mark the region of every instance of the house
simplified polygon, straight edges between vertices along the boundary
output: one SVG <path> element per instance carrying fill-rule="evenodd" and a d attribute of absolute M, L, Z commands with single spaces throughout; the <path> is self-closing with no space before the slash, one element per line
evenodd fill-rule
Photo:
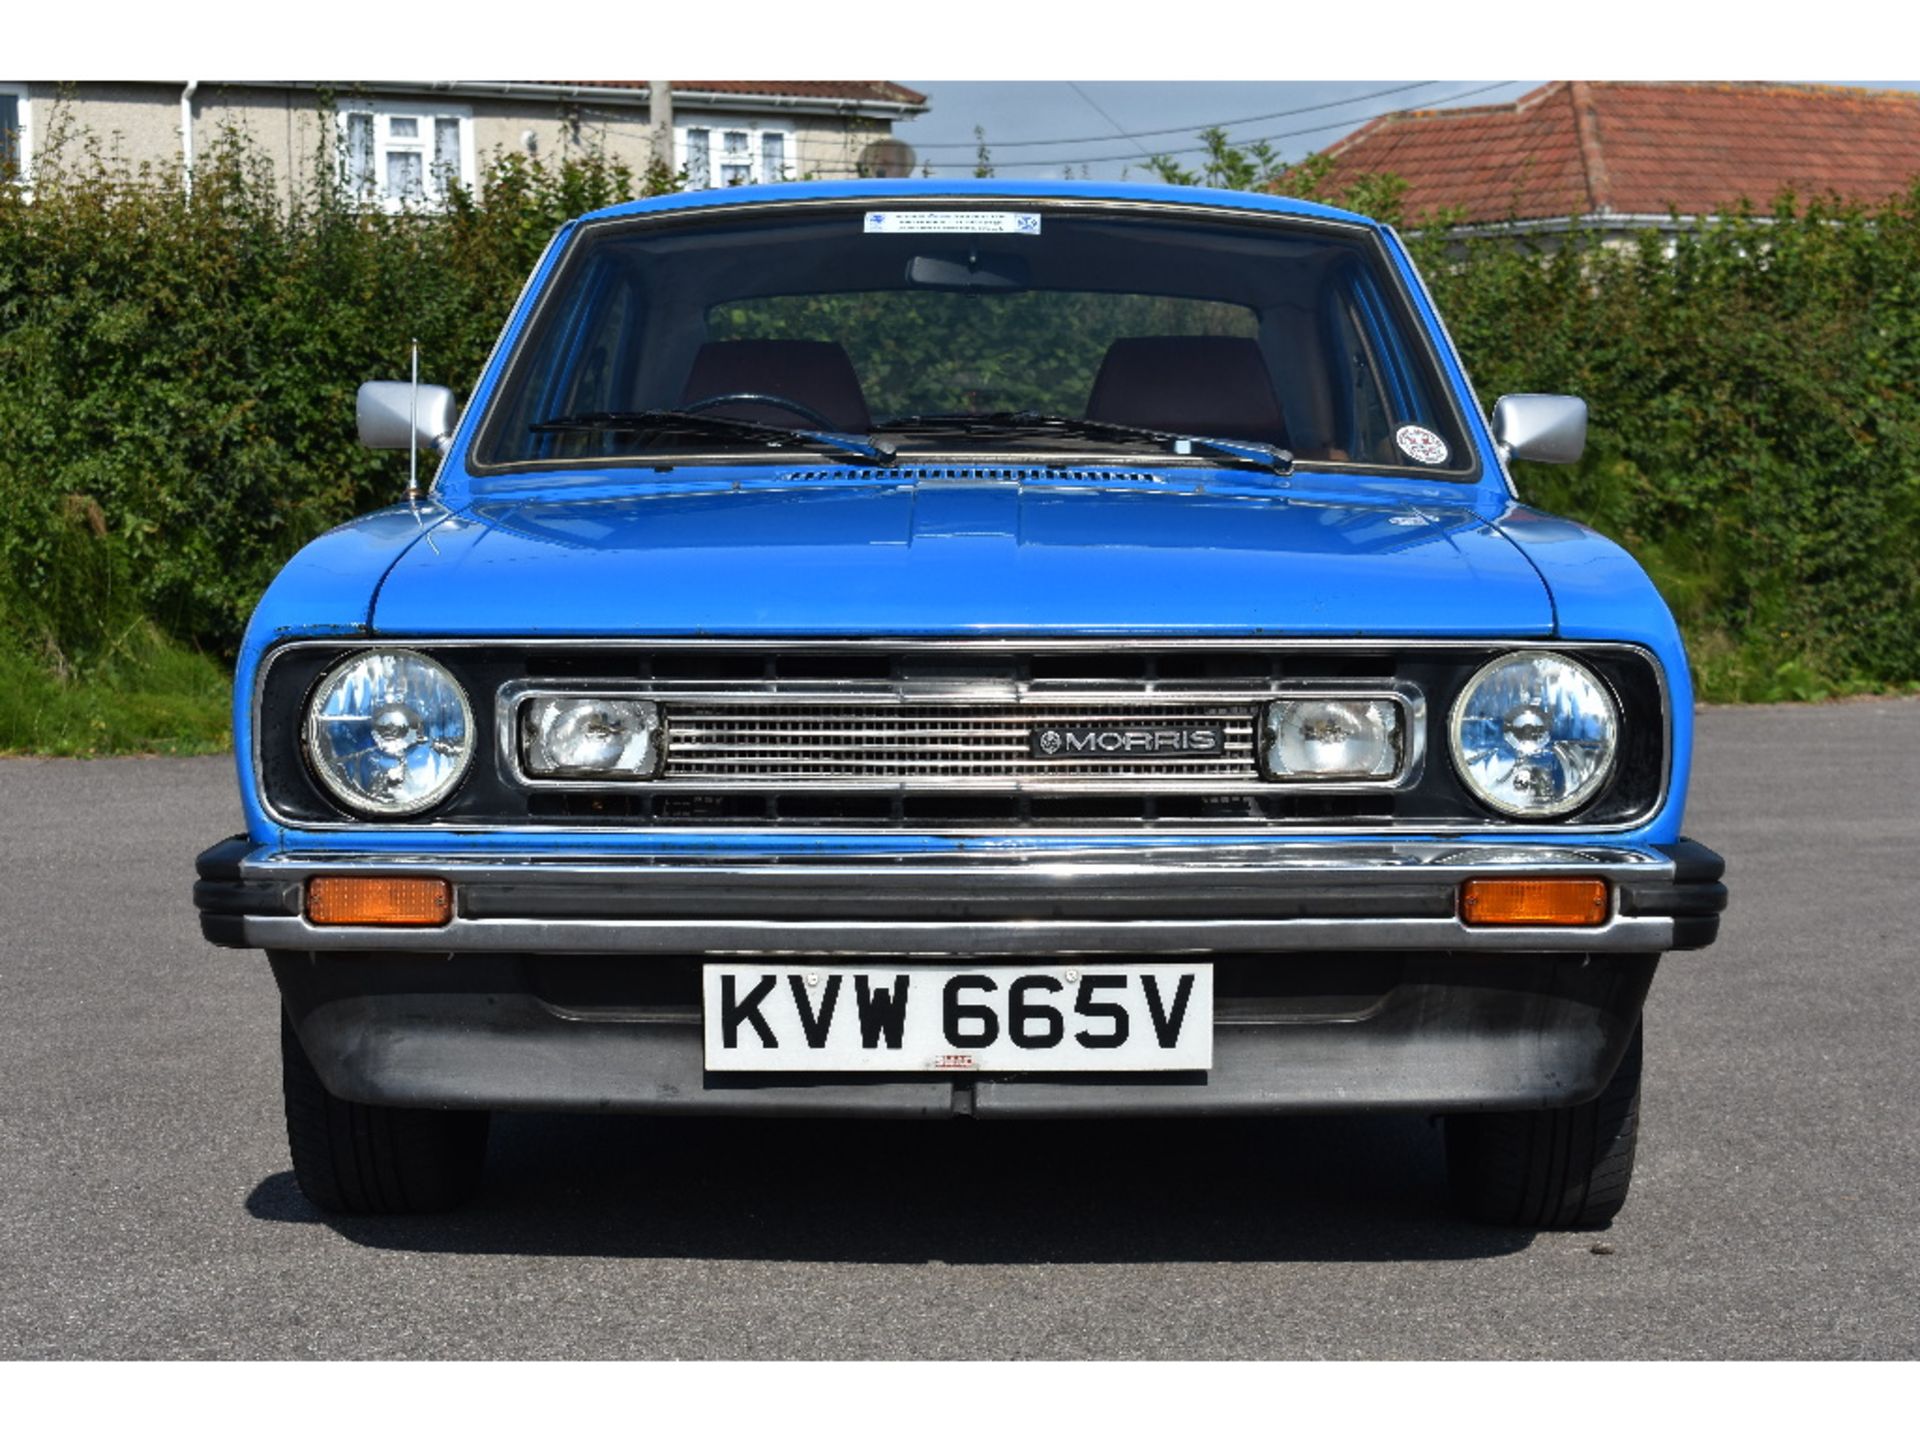
<path fill-rule="evenodd" d="M 281 81 L 81 82 L 0 82 L 0 130 L 16 174 L 30 179 L 36 153 L 62 134 L 84 129 L 99 139 L 110 155 L 191 176 L 195 159 L 227 128 L 243 133 L 272 160 L 283 187 L 295 188 L 309 177 L 322 149 L 323 125 L 335 128 L 330 147 L 349 182 L 388 206 L 438 203 L 450 178 L 472 186 L 490 154 L 514 149 L 550 158 L 597 151 L 642 171 L 656 152 L 654 81 L 285 82 Z M 673 131 L 673 163 L 695 187 L 872 173 L 895 124 L 926 111 L 926 96 L 889 81 L 672 81 L 661 118 Z"/>
<path fill-rule="evenodd" d="M 1376 118 L 1330 147 L 1332 193 L 1360 174 L 1394 174 L 1406 182 L 1402 213 L 1410 225 L 1453 211 L 1467 224 L 1536 232 L 1564 231 L 1573 221 L 1620 236 L 1648 228 L 1664 229 L 1728 210 L 1746 198 L 1763 211 L 1782 190 L 1874 203 L 1906 190 L 1920 174 L 1920 93 L 1765 83 L 1640 83 L 1559 81 L 1503 104 L 1402 112 Z"/>

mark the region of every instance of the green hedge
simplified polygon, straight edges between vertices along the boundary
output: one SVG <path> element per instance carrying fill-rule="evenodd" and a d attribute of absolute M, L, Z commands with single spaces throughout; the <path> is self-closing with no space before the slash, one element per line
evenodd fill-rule
<path fill-rule="evenodd" d="M 31 197 L 0 184 L 0 685 L 17 693 L 0 711 L 0 748 L 167 745 L 171 712 L 161 703 L 122 725 L 97 704 L 52 737 L 21 711 L 21 665 L 54 686 L 195 688 L 231 654 L 257 594 L 287 556 L 323 529 L 396 497 L 398 461 L 354 445 L 352 395 L 361 378 L 404 375 L 410 338 L 422 341 L 424 373 L 462 388 L 475 378 L 510 303 L 552 231 L 569 214 L 667 186 L 600 159 L 548 165 L 505 154 L 490 162 L 480 201 L 461 193 L 444 215 L 366 214 L 320 183 L 287 201 L 261 159 L 229 135 L 202 160 L 190 199 L 172 175 L 127 170 L 78 141 L 39 165 Z M 1920 678 L 1920 190 L 1875 212 L 1792 205 L 1616 250 L 1580 238 L 1551 255 L 1431 229 L 1416 241 L 1437 297 L 1486 399 L 1508 390 L 1572 390 L 1593 405 L 1592 453 L 1571 473 L 1524 467 L 1528 496 L 1616 535 L 1647 562 L 1686 625 L 1706 694 L 1765 699 Z M 170 655 L 206 656 L 187 681 Z"/>
<path fill-rule="evenodd" d="M 175 180 L 117 167 L 92 154 L 66 167 L 42 161 L 30 196 L 0 185 L 0 555 L 11 627 L 79 669 L 96 662 L 133 615 L 144 615 L 180 643 L 229 655 L 260 590 L 290 553 L 328 527 L 395 497 L 396 461 L 354 445 L 352 399 L 361 379 L 406 374 L 410 339 L 419 338 L 428 374 L 470 384 L 528 270 L 566 216 L 641 192 L 634 174 L 598 161 L 551 168 L 509 155 L 491 166 L 486 206 L 462 194 L 444 216 L 365 214 L 322 184 L 284 203 L 265 164 L 229 135 L 202 161 L 190 200 Z"/>
<path fill-rule="evenodd" d="M 1740 214 L 1671 235 L 1644 233 L 1625 246 L 1583 236 L 1555 253 L 1488 236 L 1468 241 L 1439 228 L 1416 240 L 1424 271 L 1484 399 L 1522 389 L 1580 394 L 1590 402 L 1590 450 L 1578 468 L 1519 466 L 1515 477 L 1529 501 L 1581 519 L 1619 540 L 1648 566 L 1685 628 L 1703 692 L 1719 699 L 1813 698 L 1833 690 L 1905 686 L 1920 677 L 1920 186 L 1876 211 L 1783 199 L 1769 215 Z"/>

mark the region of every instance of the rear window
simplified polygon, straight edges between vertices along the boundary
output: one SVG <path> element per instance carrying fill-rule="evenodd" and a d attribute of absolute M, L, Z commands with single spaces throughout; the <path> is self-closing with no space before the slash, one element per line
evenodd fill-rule
<path fill-rule="evenodd" d="M 1468 479 L 1478 470 L 1432 353 L 1373 234 L 1358 226 L 1228 217 L 1163 208 L 1050 208 L 1001 200 L 991 212 L 894 202 L 787 209 L 750 207 L 599 223 L 582 229 L 539 305 L 482 428 L 476 468 L 590 463 L 760 449 L 750 438 L 668 430 L 609 430 L 570 420 L 689 409 L 763 424 L 893 434 L 904 453 L 954 450 L 957 418 L 1030 413 L 1284 445 L 1301 464 Z M 1140 451 L 1140 443 L 1081 434 L 1043 439 L 969 426 L 964 449 Z M 906 217 L 901 233 L 875 233 L 873 215 Z"/>
<path fill-rule="evenodd" d="M 712 340 L 833 338 L 846 349 L 873 414 L 881 419 L 932 412 L 1023 410 L 1083 414 L 1101 362 L 1115 340 L 1131 336 L 1238 336 L 1257 340 L 1260 322 L 1254 309 L 1226 302 L 1163 296 L 1042 291 L 1001 297 L 888 290 L 845 295 L 744 298 L 712 307 L 706 329 Z"/>

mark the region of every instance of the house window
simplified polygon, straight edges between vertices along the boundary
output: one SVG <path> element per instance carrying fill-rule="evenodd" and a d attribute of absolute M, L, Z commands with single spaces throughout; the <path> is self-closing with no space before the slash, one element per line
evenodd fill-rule
<path fill-rule="evenodd" d="M 789 178 L 791 172 L 792 132 L 737 123 L 730 125 L 695 125 L 676 128 L 679 159 L 690 188 L 722 187 L 753 183 L 767 183 Z"/>
<path fill-rule="evenodd" d="M 476 181 L 470 116 L 400 106 L 367 106 L 350 109 L 341 114 L 343 179 L 349 191 L 389 209 L 441 207 L 454 184 L 471 187 Z"/>
<path fill-rule="evenodd" d="M 0 179 L 25 181 L 28 177 L 32 153 L 29 103 L 26 84 L 0 82 Z"/>
<path fill-rule="evenodd" d="M 684 132 L 684 167 L 691 188 L 707 188 L 711 183 L 711 132 L 703 127 L 689 127 Z"/>
<path fill-rule="evenodd" d="M 727 130 L 723 132 L 722 161 L 720 172 L 720 184 L 730 186 L 751 183 L 753 176 L 751 136 L 747 130 Z"/>

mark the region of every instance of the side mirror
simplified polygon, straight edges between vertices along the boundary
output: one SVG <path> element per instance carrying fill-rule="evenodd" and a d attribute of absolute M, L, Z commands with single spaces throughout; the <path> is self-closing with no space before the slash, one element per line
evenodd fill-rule
<path fill-rule="evenodd" d="M 1514 394 L 1499 398 L 1491 418 L 1492 435 L 1506 458 L 1562 464 L 1576 463 L 1584 452 L 1588 412 L 1586 401 L 1568 395 Z"/>
<path fill-rule="evenodd" d="M 416 412 L 415 387 L 406 381 L 369 381 L 359 387 L 355 403 L 359 443 L 370 448 L 407 450 L 420 446 L 441 450 L 457 425 L 458 411 L 453 393 L 443 385 L 418 385 Z"/>

